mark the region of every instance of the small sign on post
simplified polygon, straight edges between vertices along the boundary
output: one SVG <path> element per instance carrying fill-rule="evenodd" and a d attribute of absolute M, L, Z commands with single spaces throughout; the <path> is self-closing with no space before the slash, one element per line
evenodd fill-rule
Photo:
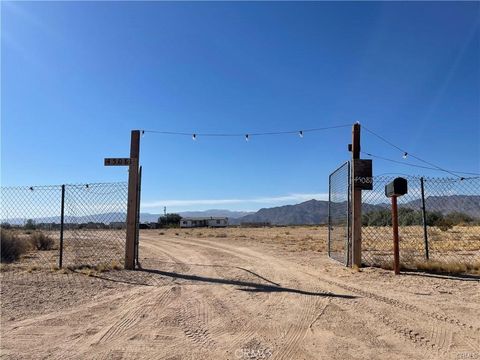
<path fill-rule="evenodd" d="M 130 158 L 105 158 L 104 161 L 104 166 L 129 166 L 130 164 Z"/>
<path fill-rule="evenodd" d="M 353 169 L 354 169 L 353 180 L 355 189 L 364 190 L 373 190 L 372 164 L 372 160 L 368 159 L 353 159 L 354 164 Z"/>

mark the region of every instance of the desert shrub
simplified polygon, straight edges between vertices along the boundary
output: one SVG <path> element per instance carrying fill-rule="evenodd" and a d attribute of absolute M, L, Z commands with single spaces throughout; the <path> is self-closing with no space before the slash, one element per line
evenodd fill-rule
<path fill-rule="evenodd" d="M 36 225 L 34 220 L 30 219 L 28 219 L 24 226 L 25 229 L 28 230 L 34 230 L 36 229 Z"/>
<path fill-rule="evenodd" d="M 12 228 L 10 227 L 12 227 L 10 223 L 6 222 L 2 222 L 4 223 L 0 223 L 2 224 L 0 225 L 1 229 L 5 229 L 7 230 Z"/>
<path fill-rule="evenodd" d="M 31 234 L 30 239 L 31 243 L 35 249 L 44 251 L 47 250 L 52 250 L 54 247 L 55 243 L 54 239 L 47 235 L 41 232 L 36 232 Z"/>
<path fill-rule="evenodd" d="M 450 221 L 447 219 L 442 219 L 441 221 L 437 222 L 436 226 L 442 231 L 447 231 L 453 228 L 454 224 Z"/>
<path fill-rule="evenodd" d="M 20 238 L 12 232 L 3 230 L 0 234 L 0 244 L 1 262 L 12 262 L 18 260 L 20 256 L 28 251 L 28 244 L 24 239 Z"/>
<path fill-rule="evenodd" d="M 160 228 L 176 228 L 180 227 L 180 222 L 182 218 L 179 214 L 170 213 L 159 217 L 157 223 Z"/>
<path fill-rule="evenodd" d="M 227 236 L 227 234 L 225 233 L 219 233 L 215 235 L 215 237 L 220 238 L 226 238 Z"/>

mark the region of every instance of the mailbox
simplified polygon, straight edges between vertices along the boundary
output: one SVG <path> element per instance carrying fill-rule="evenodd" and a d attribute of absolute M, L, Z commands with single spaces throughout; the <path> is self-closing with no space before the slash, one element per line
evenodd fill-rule
<path fill-rule="evenodd" d="M 401 177 L 397 177 L 391 182 L 385 186 L 385 195 L 388 197 L 394 197 L 401 196 L 407 194 L 407 180 Z"/>

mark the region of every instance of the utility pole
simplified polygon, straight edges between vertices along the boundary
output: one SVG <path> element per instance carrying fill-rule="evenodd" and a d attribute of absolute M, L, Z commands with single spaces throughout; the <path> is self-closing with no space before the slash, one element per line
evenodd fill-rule
<path fill-rule="evenodd" d="M 137 218 L 138 196 L 139 172 L 139 162 L 140 140 L 140 130 L 132 130 L 131 133 L 130 159 L 129 170 L 128 193 L 127 214 L 126 250 L 125 255 L 125 269 L 134 270 L 135 266 L 135 242 L 137 231 Z"/>
<path fill-rule="evenodd" d="M 166 217 L 167 212 L 166 211 L 166 206 L 164 206 L 164 216 Z"/>
<path fill-rule="evenodd" d="M 357 163 L 360 158 L 360 125 L 358 122 L 352 126 L 352 144 L 351 148 L 352 154 L 351 188 L 352 210 L 352 264 L 361 267 L 361 249 L 362 241 L 361 237 L 362 221 L 362 190 L 355 185 L 355 177 L 359 174 L 356 168 L 358 165 Z"/>

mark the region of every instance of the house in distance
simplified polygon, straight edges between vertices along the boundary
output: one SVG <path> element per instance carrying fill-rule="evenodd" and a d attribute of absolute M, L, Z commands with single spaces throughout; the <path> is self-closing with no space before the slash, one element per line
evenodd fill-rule
<path fill-rule="evenodd" d="M 180 222 L 180 227 L 183 228 L 209 227 L 224 227 L 228 226 L 228 217 L 183 217 Z"/>

